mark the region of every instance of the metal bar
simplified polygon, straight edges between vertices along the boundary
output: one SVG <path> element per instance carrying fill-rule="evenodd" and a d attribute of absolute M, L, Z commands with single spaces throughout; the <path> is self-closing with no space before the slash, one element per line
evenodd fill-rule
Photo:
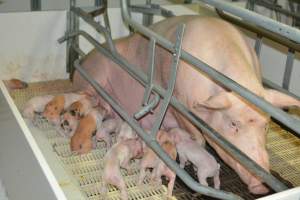
<path fill-rule="evenodd" d="M 129 8 L 130 11 L 133 12 L 145 13 L 155 15 L 159 15 L 167 18 L 175 16 L 175 14 L 171 11 L 160 7 L 160 6 L 156 4 L 152 4 L 150 5 L 131 5 Z"/>
<path fill-rule="evenodd" d="M 212 78 L 229 89 L 237 93 L 253 104 L 260 108 L 264 111 L 296 132 L 300 138 L 300 121 L 292 117 L 280 109 L 276 108 L 266 101 L 256 95 L 255 94 L 239 84 L 211 67 L 190 54 L 183 50 L 181 54 L 181 58 L 197 68 L 207 74 Z M 149 38 L 154 37 L 161 46 L 169 51 L 173 52 L 173 44 L 158 34 L 143 26 L 138 23 L 130 18 L 128 14 L 128 8 L 123 0 L 122 1 L 122 13 L 124 20 L 137 30 L 142 33 Z"/>
<path fill-rule="evenodd" d="M 279 192 L 288 188 L 284 185 L 258 165 L 246 155 L 233 145 L 229 142 L 222 136 L 203 121 L 196 116 L 192 113 L 174 97 L 171 97 L 171 105 L 185 117 L 192 122 L 195 126 L 199 128 L 218 145 L 230 154 L 236 160 L 240 162 L 243 166 L 247 166 L 249 171 L 262 179 L 276 191 Z M 140 83 L 145 86 L 147 83 L 147 77 L 144 72 L 143 72 L 136 67 L 130 64 L 120 55 L 116 52 L 111 53 L 107 49 L 103 47 L 94 39 L 85 32 L 84 31 L 80 31 L 69 36 L 81 35 L 86 38 L 89 42 L 93 44 L 97 50 L 117 64 L 123 69 L 130 75 Z M 165 94 L 165 89 L 155 84 L 154 83 L 153 90 L 162 96 Z"/>
<path fill-rule="evenodd" d="M 143 13 L 143 22 L 142 22 L 144 26 L 150 26 L 153 22 L 153 14 L 151 14 Z M 151 5 L 151 0 L 146 0 L 146 5 Z"/>
<path fill-rule="evenodd" d="M 229 15 L 218 9 L 216 11 L 220 17 L 230 22 L 248 30 L 256 33 L 271 40 L 283 45 L 289 48 L 291 48 L 295 50 L 300 52 L 300 44 L 298 44 L 294 42 L 284 38 L 280 37 L 280 35 L 272 33 L 271 32 L 264 29 L 248 23 L 246 21 L 240 20 Z"/>
<path fill-rule="evenodd" d="M 245 9 L 237 7 L 223 1 L 215 0 L 198 0 L 221 10 L 223 10 L 237 16 L 248 22 L 252 23 L 256 25 L 264 28 L 270 31 L 281 35 L 282 36 L 294 41 L 298 43 L 300 43 L 300 30 L 278 22 L 272 19 L 263 16 Z"/>
<path fill-rule="evenodd" d="M 66 67 L 67 65 L 67 71 L 70 75 L 71 80 L 74 72 L 73 64 L 76 59 L 78 59 L 78 54 L 72 47 L 72 45 L 77 46 L 79 46 L 79 42 L 78 37 L 74 37 L 76 38 L 71 38 L 71 40 L 69 41 L 67 41 L 67 53 L 66 51 L 67 58 L 67 62 Z M 75 14 L 71 12 L 71 9 L 76 6 L 76 0 L 70 0 L 70 6 L 69 10 L 67 14 L 67 29 L 66 34 L 70 33 L 68 32 L 73 32 L 78 30 L 79 28 L 79 21 Z"/>
<path fill-rule="evenodd" d="M 41 0 L 31 0 L 31 11 L 41 11 Z"/>
<path fill-rule="evenodd" d="M 255 5 L 255 0 L 248 0 L 246 6 L 246 8 L 252 11 L 254 11 Z"/>
<path fill-rule="evenodd" d="M 111 29 L 108 15 L 107 4 L 107 0 L 103 0 L 104 5 L 105 9 L 105 11 L 103 15 L 104 23 L 106 28 L 110 34 L 111 36 Z"/>
<path fill-rule="evenodd" d="M 279 5 L 274 5 L 263 0 L 256 0 L 256 4 L 262 6 L 266 7 L 267 8 L 276 11 L 274 12 L 278 12 L 285 15 L 290 16 L 299 20 L 300 19 L 300 15 L 295 12 L 292 12 L 282 8 L 282 7 L 277 6 Z"/>
<path fill-rule="evenodd" d="M 292 70 L 293 68 L 293 64 L 295 55 L 295 51 L 291 49 L 288 50 L 288 51 L 286 63 L 284 75 L 282 87 L 287 90 L 289 90 L 290 81 L 291 77 Z"/>
<path fill-rule="evenodd" d="M 161 105 L 160 110 L 156 115 L 156 119 L 153 126 L 151 130 L 151 135 L 155 135 L 155 139 L 158 131 L 161 126 L 163 120 L 170 102 L 172 96 L 176 81 L 177 73 L 178 66 L 181 54 L 181 49 L 184 31 L 185 30 L 185 26 L 186 25 L 182 24 L 177 27 L 176 34 L 176 38 L 174 48 L 174 52 L 172 60 L 171 70 L 167 87 L 167 90 L 165 94 Z"/>
<path fill-rule="evenodd" d="M 255 43 L 255 47 L 254 48 L 258 58 L 259 60 L 261 51 L 263 37 L 261 35 L 257 34 L 256 42 Z"/>
<path fill-rule="evenodd" d="M 144 95 L 143 101 L 143 105 L 147 105 L 150 97 L 153 86 L 153 81 L 155 73 L 155 47 L 156 43 L 155 39 L 151 38 L 149 46 L 149 54 L 148 58 L 150 59 L 149 61 L 148 72 L 149 76 L 148 81 L 148 85 L 146 89 L 145 89 L 146 91 Z"/>
<path fill-rule="evenodd" d="M 145 90 L 142 104 L 143 108 L 134 115 L 135 119 L 138 119 L 142 117 L 153 110 L 158 104 L 160 99 L 159 95 L 155 94 L 154 98 L 149 102 L 150 96 L 152 92 L 153 86 L 153 80 L 155 73 L 155 43 L 156 45 L 155 39 L 151 39 L 149 45 L 149 53 L 148 57 L 149 59 L 148 74 L 148 78 L 147 85 L 145 88 Z"/>
<path fill-rule="evenodd" d="M 144 140 L 147 145 L 151 147 L 154 151 L 184 182 L 194 190 L 203 194 L 213 197 L 221 199 L 226 199 L 230 200 L 232 199 L 237 200 L 242 198 L 232 193 L 227 192 L 218 190 L 208 187 L 201 185 L 192 178 L 191 178 L 189 174 L 179 167 L 177 163 L 168 156 L 161 147 L 155 140 L 152 135 L 146 133 L 141 127 L 138 122 L 128 115 L 126 111 L 122 109 L 120 105 L 93 79 L 85 71 L 80 65 L 78 59 L 74 64 L 75 67 L 85 80 L 89 82 L 95 89 L 104 99 L 107 102 L 119 113 L 122 118 L 126 121 L 136 130 L 140 137 Z"/>
<path fill-rule="evenodd" d="M 87 55 L 77 46 L 72 45 L 71 47 L 77 52 L 80 57 L 83 57 Z"/>
<path fill-rule="evenodd" d="M 144 116 L 150 112 L 158 105 L 160 98 L 160 96 L 155 93 L 154 92 L 154 97 L 149 103 L 142 107 L 142 109 L 135 114 L 134 113 L 134 118 L 137 119 L 139 119 Z"/>
<path fill-rule="evenodd" d="M 111 52 L 116 51 L 115 48 L 113 41 L 110 34 L 109 30 L 99 24 L 100 23 L 95 22 L 91 16 L 89 16 L 89 14 L 85 12 L 80 8 L 71 7 L 71 11 L 80 17 L 87 23 L 97 30 L 98 32 L 103 34 L 110 50 Z"/>
<path fill-rule="evenodd" d="M 267 79 L 263 78 L 263 84 L 268 87 L 274 89 L 275 89 L 281 92 L 291 96 L 299 100 L 300 100 L 300 97 L 291 92 L 287 90 L 282 88 L 282 87 Z"/>

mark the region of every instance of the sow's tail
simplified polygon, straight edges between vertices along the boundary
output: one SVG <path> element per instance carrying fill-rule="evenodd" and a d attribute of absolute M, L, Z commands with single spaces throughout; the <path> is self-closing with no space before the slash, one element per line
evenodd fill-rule
<path fill-rule="evenodd" d="M 28 87 L 28 84 L 25 82 L 18 79 L 12 79 L 8 80 L 4 80 L 4 83 L 9 90 L 19 89 L 23 89 Z"/>

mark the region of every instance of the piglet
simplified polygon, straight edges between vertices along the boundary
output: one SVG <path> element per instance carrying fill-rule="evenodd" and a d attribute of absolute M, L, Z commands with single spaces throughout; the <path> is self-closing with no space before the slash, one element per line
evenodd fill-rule
<path fill-rule="evenodd" d="M 80 119 L 79 117 L 79 119 L 70 112 L 65 112 L 61 115 L 60 120 L 60 126 L 57 127 L 57 131 L 64 137 L 71 138 L 74 134 L 78 126 Z"/>
<path fill-rule="evenodd" d="M 78 120 L 84 116 L 93 108 L 93 104 L 91 100 L 87 97 L 86 97 L 72 103 L 66 110 L 68 113 L 69 111 L 71 115 L 75 116 Z"/>
<path fill-rule="evenodd" d="M 46 105 L 46 104 L 52 100 L 54 96 L 52 95 L 45 95 L 43 96 L 37 96 L 32 98 L 28 101 L 26 103 L 23 108 L 23 109 L 22 113 L 23 117 L 27 118 L 31 120 L 34 120 L 35 114 L 43 112 Z"/>
<path fill-rule="evenodd" d="M 190 139 L 183 140 L 177 141 L 179 140 L 175 139 L 176 144 L 176 148 L 178 152 L 179 155 L 180 165 L 181 168 L 184 168 L 186 162 L 189 161 L 197 168 L 197 172 L 198 180 L 202 185 L 207 186 L 208 186 L 208 184 L 206 180 L 208 177 L 213 177 L 214 182 L 214 186 L 215 190 L 220 188 L 220 183 L 219 174 L 220 166 L 216 161 L 214 157 L 209 153 L 208 153 L 204 147 L 195 141 Z"/>
<path fill-rule="evenodd" d="M 42 115 L 51 123 L 54 125 L 59 125 L 60 119 L 60 114 L 66 109 L 73 103 L 81 99 L 86 98 L 86 95 L 82 94 L 72 93 L 65 93 L 67 94 L 63 94 L 55 96 L 51 101 L 47 103 L 44 110 Z"/>
<path fill-rule="evenodd" d="M 127 122 L 123 121 L 119 127 L 117 131 L 117 142 L 119 142 L 123 140 L 135 138 L 137 137 L 136 133 Z"/>
<path fill-rule="evenodd" d="M 138 184 L 142 184 L 143 181 L 146 175 L 146 169 L 150 168 L 154 168 L 153 169 L 151 177 L 151 180 L 154 181 L 158 182 L 158 184 L 161 184 L 161 176 L 167 176 L 165 177 L 169 180 L 168 187 L 168 191 L 167 193 L 168 197 L 171 197 L 174 186 L 176 175 L 172 170 L 165 165 L 163 161 L 159 159 L 157 155 L 149 148 L 148 147 L 145 151 L 144 157 L 142 159 L 140 165 L 140 174 L 138 182 Z M 176 159 L 177 154 L 175 144 L 169 141 L 165 141 L 165 142 L 161 144 L 162 148 L 173 160 L 177 160 Z"/>
<path fill-rule="evenodd" d="M 76 152 L 80 154 L 88 153 L 93 147 L 93 142 L 92 137 L 96 130 L 100 129 L 102 122 L 104 114 L 103 114 L 102 110 L 96 109 L 98 108 L 93 108 L 88 114 L 81 119 L 80 120 L 77 128 L 74 134 L 71 138 L 71 144 L 70 142 L 71 150 Z"/>
<path fill-rule="evenodd" d="M 97 141 L 101 141 L 102 140 L 106 142 L 107 148 L 110 148 L 112 145 L 111 133 L 115 132 L 115 134 L 123 122 L 122 121 L 120 118 L 117 118 L 113 119 L 108 119 L 102 122 L 100 129 L 97 130 L 96 135 L 96 139 Z"/>
<path fill-rule="evenodd" d="M 172 134 L 173 139 L 177 138 L 176 139 L 178 143 L 178 141 L 189 140 L 194 140 L 199 144 L 202 146 L 205 146 L 205 141 L 203 137 L 196 137 L 192 135 L 188 132 L 181 128 L 173 128 L 168 131 L 168 132 L 171 136 Z"/>
<path fill-rule="evenodd" d="M 25 82 L 18 79 L 11 79 L 9 80 L 4 80 L 4 83 L 8 89 L 8 90 L 23 89 L 27 88 L 28 86 L 29 85 Z"/>
<path fill-rule="evenodd" d="M 123 140 L 118 143 L 114 144 L 110 150 L 107 153 L 104 158 L 103 185 L 102 191 L 107 194 L 107 185 L 110 184 L 115 186 L 120 190 L 121 194 L 121 196 L 120 196 L 122 200 L 127 200 L 128 198 L 127 190 L 126 185 L 123 178 L 121 174 L 120 168 L 124 168 L 130 171 L 131 171 L 129 164 L 131 159 L 138 158 L 143 154 L 142 144 L 140 140 L 137 138 L 133 139 L 129 139 Z"/>

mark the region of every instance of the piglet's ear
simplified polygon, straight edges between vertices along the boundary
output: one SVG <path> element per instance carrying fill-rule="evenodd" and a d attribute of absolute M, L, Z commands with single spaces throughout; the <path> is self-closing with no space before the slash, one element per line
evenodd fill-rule
<path fill-rule="evenodd" d="M 300 101 L 295 98 L 288 95 L 275 90 L 270 89 L 266 89 L 265 91 L 265 95 L 264 96 L 266 101 L 270 102 L 272 104 L 277 107 L 283 108 L 287 107 L 294 106 L 300 107 Z"/>
<path fill-rule="evenodd" d="M 217 110 L 223 109 L 227 109 L 227 108 L 231 107 L 231 103 L 229 98 L 228 95 L 229 92 L 221 92 L 217 94 L 208 98 L 206 101 L 200 103 L 196 103 L 192 106 L 196 109 L 205 108 Z"/>

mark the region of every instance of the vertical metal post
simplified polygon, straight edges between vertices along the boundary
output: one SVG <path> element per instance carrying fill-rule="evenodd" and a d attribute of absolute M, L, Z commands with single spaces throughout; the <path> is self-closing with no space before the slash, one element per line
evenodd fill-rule
<path fill-rule="evenodd" d="M 261 50 L 262 42 L 263 37 L 261 35 L 257 34 L 256 42 L 255 43 L 255 48 L 254 46 L 258 59 L 260 58 L 260 54 Z"/>
<path fill-rule="evenodd" d="M 106 8 L 104 13 L 103 16 L 105 26 L 110 33 L 111 35 L 111 30 L 109 21 L 108 12 L 108 7 L 107 0 L 103 0 L 103 2 L 102 2 L 105 7 Z"/>
<path fill-rule="evenodd" d="M 41 0 L 31 0 L 31 11 L 40 11 L 41 9 Z"/>
<path fill-rule="evenodd" d="M 253 11 L 254 11 L 255 5 L 255 0 L 248 0 L 246 6 L 247 9 Z"/>
<path fill-rule="evenodd" d="M 68 40 L 67 39 L 66 55 L 67 59 L 66 63 L 67 71 L 70 75 L 71 80 L 73 75 L 74 69 L 73 64 L 76 59 L 78 59 L 79 56 L 77 52 L 72 48 L 72 44 L 74 47 L 78 47 L 79 45 L 79 38 L 77 37 L 75 37 Z M 69 10 L 67 14 L 67 26 L 66 35 L 70 35 L 68 34 L 75 31 L 78 31 L 79 27 L 79 21 L 75 14 L 71 11 L 71 8 L 76 6 L 76 0 L 70 0 Z"/>
<path fill-rule="evenodd" d="M 101 7 L 99 6 L 103 5 L 103 0 L 95 0 L 95 6 L 97 7 Z"/>
<path fill-rule="evenodd" d="M 148 26 L 152 24 L 153 22 L 153 14 L 149 14 L 143 13 L 143 24 L 144 26 Z M 151 4 L 151 0 L 147 0 L 146 3 L 147 7 L 148 5 L 150 9 Z"/>
<path fill-rule="evenodd" d="M 292 70 L 293 68 L 293 64 L 294 60 L 295 52 L 293 49 L 289 49 L 287 56 L 286 65 L 285 69 L 283 82 L 282 87 L 287 90 L 289 89 L 290 82 Z"/>
<path fill-rule="evenodd" d="M 126 3 L 128 7 L 129 8 L 131 8 L 131 1 L 130 0 L 126 0 Z M 131 35 L 134 31 L 134 30 L 129 24 L 128 27 Z M 131 18 L 131 10 L 129 9 L 129 12 L 128 13 Z"/>

